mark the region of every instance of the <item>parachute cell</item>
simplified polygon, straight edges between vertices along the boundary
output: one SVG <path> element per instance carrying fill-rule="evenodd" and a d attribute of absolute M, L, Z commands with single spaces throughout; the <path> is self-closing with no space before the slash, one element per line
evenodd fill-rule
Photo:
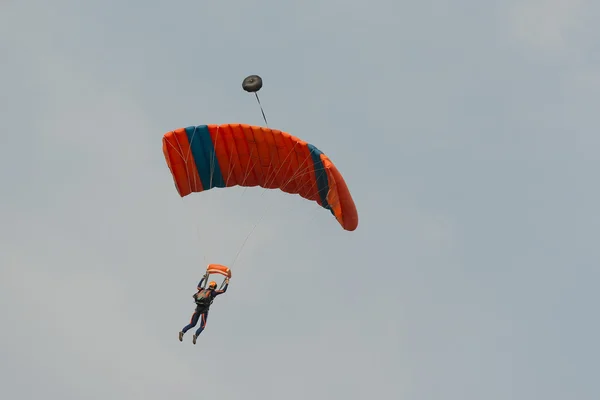
<path fill-rule="evenodd" d="M 331 212 L 344 229 L 350 231 L 355 230 L 358 224 L 357 210 L 343 177 L 328 157 L 316 147 L 288 133 L 278 130 L 244 124 L 224 124 L 222 125 L 201 125 L 178 129 L 166 133 L 163 138 L 163 152 L 179 194 L 183 197 L 195 192 L 200 192 L 217 187 L 222 188 L 236 186 L 252 187 L 257 186 L 272 189 L 278 189 L 287 193 L 299 195 L 308 200 L 314 201 Z"/>

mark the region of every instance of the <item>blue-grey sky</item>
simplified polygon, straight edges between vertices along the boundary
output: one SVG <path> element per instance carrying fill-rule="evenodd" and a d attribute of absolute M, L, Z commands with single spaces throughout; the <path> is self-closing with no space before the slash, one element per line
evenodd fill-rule
<path fill-rule="evenodd" d="M 0 281 L 0 397 L 8 399 L 159 399 L 196 396 L 226 400 L 278 399 L 552 400 L 600 398 L 597 384 L 600 325 L 598 321 L 598 207 L 600 67 L 599 3 L 590 0 L 456 1 L 217 1 L 1 1 L 0 6 L 0 118 L 1 122 Z M 346 233 L 326 210 L 297 197 L 258 188 L 217 190 L 180 199 L 160 149 L 164 132 L 189 125 L 236 122 L 263 124 L 255 99 L 240 88 L 243 77 L 259 73 L 265 81 L 260 95 L 271 126 L 301 137 L 327 153 L 345 177 L 359 210 L 359 229 Z M 231 264 L 248 234 L 252 232 L 234 264 L 229 292 L 215 301 L 197 346 L 191 345 L 191 331 L 180 344 L 176 334 L 191 318 L 195 286 L 208 262 Z"/>

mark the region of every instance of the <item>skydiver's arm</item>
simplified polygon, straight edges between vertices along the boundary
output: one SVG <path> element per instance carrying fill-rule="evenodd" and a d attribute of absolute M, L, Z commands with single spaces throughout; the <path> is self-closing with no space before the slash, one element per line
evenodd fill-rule
<path fill-rule="evenodd" d="M 204 276 L 203 276 L 201 280 L 198 284 L 197 289 L 200 290 L 202 289 L 202 286 L 207 277 L 206 275 Z"/>
<path fill-rule="evenodd" d="M 223 288 L 222 290 L 214 290 L 214 294 L 215 296 L 225 293 L 227 290 L 229 283 L 227 282 Z"/>

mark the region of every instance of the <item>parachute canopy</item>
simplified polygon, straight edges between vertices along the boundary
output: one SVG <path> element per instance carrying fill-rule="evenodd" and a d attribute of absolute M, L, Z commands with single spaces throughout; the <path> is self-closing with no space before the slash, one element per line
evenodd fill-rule
<path fill-rule="evenodd" d="M 242 87 L 245 91 L 250 92 L 257 92 L 261 89 L 263 84 L 262 79 L 260 76 L 256 75 L 250 75 L 244 79 L 242 83 Z"/>
<path fill-rule="evenodd" d="M 324 208 L 329 210 L 345 230 L 352 231 L 358 227 L 358 217 L 356 208 L 348 188 L 341 174 L 329 158 L 316 147 L 288 133 L 263 127 L 244 124 L 230 124 L 216 125 L 189 126 L 168 132 L 163 137 L 163 152 L 179 194 L 183 197 L 195 192 L 200 192 L 217 187 L 222 188 L 236 186 L 250 187 L 258 186 L 298 195 L 308 200 L 314 201 Z"/>

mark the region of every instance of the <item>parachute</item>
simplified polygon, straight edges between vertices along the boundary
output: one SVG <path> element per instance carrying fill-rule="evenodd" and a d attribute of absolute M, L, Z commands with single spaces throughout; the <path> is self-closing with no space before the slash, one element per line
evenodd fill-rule
<path fill-rule="evenodd" d="M 246 91 L 251 93 L 256 92 L 257 92 L 262 88 L 263 82 L 262 84 L 262 79 L 260 76 L 256 75 L 251 75 L 247 77 L 246 77 L 242 83 L 242 88 Z"/>
<path fill-rule="evenodd" d="M 250 187 L 258 186 L 269 189 L 278 189 L 284 192 L 298 195 L 307 200 L 313 201 L 333 214 L 344 230 L 353 231 L 358 227 L 358 217 L 357 210 L 349 190 L 340 172 L 327 156 L 316 147 L 286 132 L 264 127 L 236 123 L 232 124 L 190 126 L 167 132 L 163 137 L 163 153 L 178 192 L 181 197 L 215 188 L 227 188 L 235 186 Z M 263 83 L 252 76 L 253 80 L 248 83 L 247 91 L 259 90 Z"/>

